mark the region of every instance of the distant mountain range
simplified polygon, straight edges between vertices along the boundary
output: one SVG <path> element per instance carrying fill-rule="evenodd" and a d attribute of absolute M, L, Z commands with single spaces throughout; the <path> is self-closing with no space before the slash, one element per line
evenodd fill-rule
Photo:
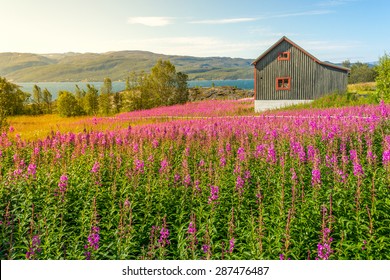
<path fill-rule="evenodd" d="M 114 81 L 124 81 L 131 71 L 149 71 L 156 63 L 158 59 L 169 60 L 175 65 L 177 71 L 183 72 L 187 74 L 190 80 L 202 79 L 206 80 L 221 79 L 249 79 L 253 78 L 253 72 L 251 63 L 254 59 L 248 59 L 224 57 L 199 57 L 166 55 L 143 51 L 116 51 L 118 52 L 96 53 L 77 53 L 43 54 L 21 53 L 0 53 L 0 75 L 14 82 L 73 82 L 86 81 L 90 82 L 99 81 L 103 81 L 105 77 L 109 77 Z"/>

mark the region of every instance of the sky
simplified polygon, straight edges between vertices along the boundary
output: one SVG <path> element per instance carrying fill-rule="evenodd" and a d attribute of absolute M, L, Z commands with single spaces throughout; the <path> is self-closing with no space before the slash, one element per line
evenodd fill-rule
<path fill-rule="evenodd" d="M 256 58 L 284 35 L 322 61 L 340 62 L 345 60 L 365 62 L 375 61 L 386 52 L 390 53 L 390 1 L 386 0 L 227 0 L 220 1 L 210 0 L 59 0 L 0 0 L 0 52 L 49 53 L 78 52 L 92 52 L 99 53 L 124 50 L 140 50 L 172 55 L 227 57 Z"/>

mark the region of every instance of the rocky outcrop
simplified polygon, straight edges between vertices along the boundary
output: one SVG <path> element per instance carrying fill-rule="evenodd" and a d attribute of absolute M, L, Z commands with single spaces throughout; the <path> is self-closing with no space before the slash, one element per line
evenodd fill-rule
<path fill-rule="evenodd" d="M 212 100 L 225 99 L 229 99 L 233 100 L 251 97 L 255 94 L 253 90 L 240 89 L 236 87 L 230 86 L 221 86 L 219 87 L 213 87 L 207 88 L 199 87 L 189 88 L 189 101 Z"/>

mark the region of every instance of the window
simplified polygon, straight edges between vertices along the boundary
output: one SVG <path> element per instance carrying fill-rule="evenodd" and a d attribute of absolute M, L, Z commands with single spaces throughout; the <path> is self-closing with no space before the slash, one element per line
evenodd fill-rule
<path fill-rule="evenodd" d="M 276 79 L 276 90 L 290 90 L 291 84 L 291 78 L 289 77 L 281 77 Z"/>
<path fill-rule="evenodd" d="M 278 61 L 289 60 L 290 60 L 290 52 L 280 52 L 278 55 Z"/>

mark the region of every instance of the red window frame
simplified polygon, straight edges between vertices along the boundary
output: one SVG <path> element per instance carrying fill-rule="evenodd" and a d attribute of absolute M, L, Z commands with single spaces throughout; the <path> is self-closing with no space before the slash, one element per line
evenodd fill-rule
<path fill-rule="evenodd" d="M 288 52 L 279 52 L 278 55 L 278 61 L 286 61 L 290 60 L 290 52 L 286 51 Z"/>
<path fill-rule="evenodd" d="M 276 80 L 276 90 L 290 90 L 291 88 L 291 77 L 277 77 Z"/>

